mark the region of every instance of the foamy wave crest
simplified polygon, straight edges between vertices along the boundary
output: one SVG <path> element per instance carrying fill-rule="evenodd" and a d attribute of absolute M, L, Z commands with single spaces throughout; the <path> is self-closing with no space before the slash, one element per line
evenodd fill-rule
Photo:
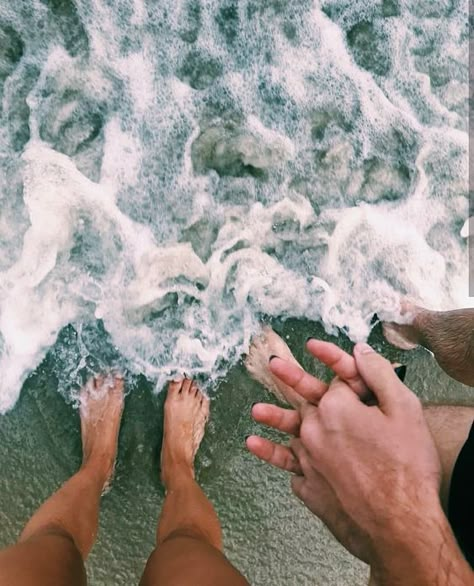
<path fill-rule="evenodd" d="M 3 106 L 0 129 L 0 413 L 14 406 L 25 377 L 47 357 L 64 393 L 101 367 L 146 374 L 160 389 L 168 377 L 180 371 L 214 381 L 242 356 L 262 317 L 300 317 L 321 321 L 329 332 L 345 331 L 354 341 L 367 338 L 373 313 L 389 318 L 398 313 L 400 296 L 409 296 L 435 309 L 469 304 L 466 260 L 469 216 L 467 174 L 468 51 L 467 2 L 436 3 L 407 0 L 292 2 L 276 0 L 150 2 L 125 0 L 111 4 L 94 0 L 35 0 L 26 8 L 0 6 L 0 90 Z"/>

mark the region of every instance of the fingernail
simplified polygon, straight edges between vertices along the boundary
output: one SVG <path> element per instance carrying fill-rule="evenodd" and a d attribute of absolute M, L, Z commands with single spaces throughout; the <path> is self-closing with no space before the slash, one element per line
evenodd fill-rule
<path fill-rule="evenodd" d="M 373 353 L 375 352 L 373 348 L 369 345 L 365 343 L 357 343 L 354 350 L 360 354 L 366 354 Z"/>
<path fill-rule="evenodd" d="M 252 437 L 250 435 L 246 435 L 245 438 L 245 444 L 249 438 L 250 437 Z"/>
<path fill-rule="evenodd" d="M 279 357 L 275 355 L 271 355 L 273 356 L 270 356 L 269 361 L 270 362 L 275 358 L 279 358 Z"/>
<path fill-rule="evenodd" d="M 401 365 L 399 366 L 394 368 L 394 371 L 398 377 L 401 382 L 404 382 L 406 375 L 407 370 L 407 366 L 405 365 Z"/>
<path fill-rule="evenodd" d="M 251 406 L 251 410 L 252 410 L 254 406 L 258 404 L 258 402 L 253 402 Z"/>
<path fill-rule="evenodd" d="M 311 336 L 307 338 L 305 343 L 307 344 L 308 342 L 314 339 L 315 338 Z"/>

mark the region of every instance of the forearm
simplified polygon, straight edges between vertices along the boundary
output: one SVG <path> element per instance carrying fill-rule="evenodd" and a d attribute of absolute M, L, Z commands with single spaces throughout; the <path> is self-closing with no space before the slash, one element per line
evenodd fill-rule
<path fill-rule="evenodd" d="M 469 586 L 474 585 L 474 574 L 460 551 L 447 520 L 438 504 L 435 509 L 429 510 L 429 518 L 422 518 L 418 515 L 408 515 L 404 522 L 404 527 L 402 531 L 396 531 L 386 539 L 379 540 L 378 551 L 371 566 L 371 578 L 370 585 L 375 586 L 439 586 Z"/>

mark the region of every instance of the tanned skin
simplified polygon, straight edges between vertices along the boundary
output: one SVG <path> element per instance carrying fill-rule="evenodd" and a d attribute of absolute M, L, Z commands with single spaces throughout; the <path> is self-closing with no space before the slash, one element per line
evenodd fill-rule
<path fill-rule="evenodd" d="M 371 584 L 394 586 L 400 585 L 415 586 L 469 586 L 474 583 L 473 574 L 458 547 L 442 508 L 440 492 L 448 492 L 453 465 L 467 436 L 474 417 L 474 409 L 439 406 L 423 407 L 417 398 L 395 375 L 393 366 L 366 345 L 356 345 L 353 357 L 332 344 L 311 339 L 306 346 L 312 354 L 333 369 L 337 376 L 329 386 L 308 374 L 292 361 L 273 356 L 267 366 L 274 380 L 281 379 L 280 393 L 288 386 L 304 400 L 291 409 L 283 409 L 274 405 L 256 404 L 251 413 L 257 421 L 294 436 L 289 447 L 255 436 L 248 438 L 247 447 L 259 458 L 294 474 L 292 481 L 293 492 L 321 519 L 348 550 L 371 566 Z M 369 389 L 375 395 L 376 405 L 370 407 L 363 403 Z"/>

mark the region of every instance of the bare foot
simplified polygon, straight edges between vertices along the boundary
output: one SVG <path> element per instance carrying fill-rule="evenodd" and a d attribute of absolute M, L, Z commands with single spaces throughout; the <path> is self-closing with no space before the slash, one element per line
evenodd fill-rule
<path fill-rule="evenodd" d="M 431 351 L 439 364 L 448 375 L 462 383 L 474 387 L 474 308 L 469 308 L 450 311 L 431 311 L 406 302 L 402 302 L 401 324 L 391 323 L 384 323 L 383 328 L 384 334 L 387 340 L 394 345 L 407 350 L 420 345 Z"/>
<path fill-rule="evenodd" d="M 174 381 L 169 384 L 167 397 L 165 403 L 164 430 L 161 458 L 161 475 L 164 484 L 168 489 L 174 478 L 173 473 L 179 468 L 194 475 L 194 459 L 204 435 L 206 423 L 209 417 L 209 399 L 200 391 L 195 382 L 189 379 L 184 379 L 180 381 Z"/>
<path fill-rule="evenodd" d="M 415 348 L 421 343 L 417 320 L 418 316 L 425 310 L 407 301 L 401 303 L 401 323 L 386 322 L 382 323 L 383 333 L 388 342 L 393 345 L 404 350 L 410 350 Z"/>
<path fill-rule="evenodd" d="M 90 380 L 80 393 L 80 409 L 83 455 L 83 466 L 92 465 L 97 466 L 98 472 L 104 476 L 104 492 L 109 486 L 113 475 L 117 453 L 118 437 L 124 402 L 124 381 L 120 376 L 99 376 Z"/>
<path fill-rule="evenodd" d="M 292 362 L 301 368 L 301 367 L 294 357 L 286 343 L 270 327 L 265 326 L 260 335 L 255 336 L 250 347 L 248 355 L 245 362 L 246 368 L 252 377 L 259 382 L 275 395 L 281 402 L 290 404 L 294 407 L 298 407 L 305 400 L 290 387 L 273 375 L 269 368 L 270 357 L 274 356 Z"/>

